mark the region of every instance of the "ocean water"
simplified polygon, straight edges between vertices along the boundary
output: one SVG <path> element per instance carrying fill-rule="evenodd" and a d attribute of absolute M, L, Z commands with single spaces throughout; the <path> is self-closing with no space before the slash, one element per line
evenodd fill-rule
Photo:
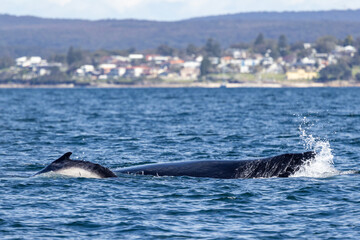
<path fill-rule="evenodd" d="M 0 89 L 0 239 L 53 239 L 58 238 L 81 239 L 358 239 L 360 235 L 360 175 L 356 171 L 360 170 L 360 88 L 313 89 Z M 141 164 L 190 160 L 229 160 L 252 159 L 308 150 L 315 150 L 319 154 L 314 161 L 289 178 L 249 179 L 221 179 L 178 177 L 161 177 L 122 175 L 115 179 L 92 179 L 61 177 L 31 177 L 37 172 L 66 152 L 73 152 L 72 158 L 95 162 L 115 170 L 123 167 Z"/>

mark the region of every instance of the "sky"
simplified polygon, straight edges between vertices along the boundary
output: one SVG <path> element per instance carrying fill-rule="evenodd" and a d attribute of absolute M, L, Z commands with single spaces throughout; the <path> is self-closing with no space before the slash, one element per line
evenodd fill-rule
<path fill-rule="evenodd" d="M 360 9 L 360 0 L 0 0 L 0 13 L 4 14 L 21 15 L 29 15 L 50 18 L 71 18 L 96 20 L 101 19 L 140 19 L 166 21 L 174 21 L 196 17 L 246 12 L 271 11 L 300 11 L 329 10 Z"/>

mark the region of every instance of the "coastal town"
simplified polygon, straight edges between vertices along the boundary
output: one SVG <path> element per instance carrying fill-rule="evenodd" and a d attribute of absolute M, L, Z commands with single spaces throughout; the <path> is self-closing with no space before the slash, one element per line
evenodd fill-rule
<path fill-rule="evenodd" d="M 217 86 L 224 86 L 234 84 L 258 84 L 317 83 L 337 81 L 343 81 L 355 83 L 360 82 L 360 60 L 359 39 L 355 40 L 350 36 L 343 40 L 338 40 L 328 36 L 319 39 L 314 43 L 306 43 L 300 42 L 289 44 L 283 35 L 276 41 L 267 40 L 261 33 L 252 44 L 235 44 L 223 50 L 215 39 L 208 39 L 203 47 L 198 47 L 191 44 L 185 49 L 176 49 L 164 44 L 153 50 L 137 51 L 133 49 L 121 51 L 100 51 L 90 52 L 70 47 L 66 54 L 58 54 L 47 58 L 39 56 L 24 56 L 13 59 L 3 57 L 0 63 L 0 84 L 4 85 L 17 84 L 24 84 L 33 86 L 42 85 L 71 84 L 75 86 L 119 85 L 124 86 L 130 86 L 137 85 L 141 86 L 161 84 L 180 84 L 213 83 Z"/>

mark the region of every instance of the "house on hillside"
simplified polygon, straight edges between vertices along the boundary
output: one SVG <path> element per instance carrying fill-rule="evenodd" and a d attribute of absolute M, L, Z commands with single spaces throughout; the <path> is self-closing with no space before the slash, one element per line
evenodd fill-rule
<path fill-rule="evenodd" d="M 204 57 L 200 55 L 199 57 L 198 55 L 195 59 L 196 62 L 202 62 L 204 58 Z"/>
<path fill-rule="evenodd" d="M 88 75 L 90 75 L 95 72 L 95 67 L 92 65 L 83 65 L 75 71 L 75 75 L 80 77 L 84 77 Z"/>
<path fill-rule="evenodd" d="M 117 64 L 124 63 L 128 63 L 130 62 L 130 58 L 128 57 L 117 55 L 113 56 L 111 56 L 111 62 L 108 63 L 112 63 Z"/>
<path fill-rule="evenodd" d="M 111 70 L 116 68 L 117 67 L 116 64 L 111 64 L 107 63 L 109 64 L 100 64 L 98 67 L 101 73 L 101 74 L 106 75 L 109 73 L 110 73 Z"/>
<path fill-rule="evenodd" d="M 131 78 L 138 78 L 142 76 L 149 75 L 151 74 L 151 69 L 149 67 L 145 66 L 133 66 L 131 67 L 127 67 L 125 72 L 124 77 Z"/>
<path fill-rule="evenodd" d="M 284 69 L 283 68 L 280 64 L 276 63 L 272 63 L 271 65 L 268 65 L 264 71 L 267 73 L 283 74 L 284 73 Z"/>
<path fill-rule="evenodd" d="M 180 77 L 185 80 L 196 80 L 200 74 L 200 67 L 201 63 L 196 61 L 187 61 L 183 63 L 179 73 Z"/>
<path fill-rule="evenodd" d="M 220 58 L 218 57 L 210 57 L 208 58 L 211 63 L 211 64 L 216 65 L 220 63 Z"/>
<path fill-rule="evenodd" d="M 124 67 L 119 67 L 115 68 L 111 69 L 111 70 L 107 75 L 108 77 L 113 78 L 118 78 L 123 76 L 126 72 L 126 68 Z"/>
<path fill-rule="evenodd" d="M 314 79 L 318 77 L 318 73 L 314 71 L 306 71 L 303 69 L 297 69 L 286 72 L 286 76 L 287 80 L 310 80 Z"/>
<path fill-rule="evenodd" d="M 296 54 L 290 54 L 286 56 L 285 56 L 282 58 L 283 62 L 284 65 L 288 67 L 292 66 L 292 65 L 296 64 L 297 60 L 297 58 Z"/>
<path fill-rule="evenodd" d="M 189 67 L 185 67 L 180 70 L 180 77 L 185 80 L 196 80 L 200 74 L 200 69 L 198 68 Z"/>
<path fill-rule="evenodd" d="M 160 65 L 166 62 L 170 61 L 171 57 L 169 56 L 164 56 L 153 54 L 149 55 L 146 55 L 145 60 L 148 62 L 153 62 L 158 65 Z"/>
<path fill-rule="evenodd" d="M 230 56 L 225 56 L 221 58 L 220 63 L 225 65 L 230 64 L 231 64 L 231 63 L 234 58 Z"/>
<path fill-rule="evenodd" d="M 346 46 L 338 46 L 340 45 L 336 46 L 334 52 L 333 52 L 337 57 L 341 57 L 345 56 L 354 57 L 357 51 L 355 47 L 350 45 Z"/>
<path fill-rule="evenodd" d="M 175 58 L 169 61 L 170 65 L 183 65 L 185 61 L 179 58 Z"/>
<path fill-rule="evenodd" d="M 144 59 L 144 55 L 142 54 L 131 54 L 127 57 L 131 60 L 140 60 Z"/>
<path fill-rule="evenodd" d="M 48 66 L 47 60 L 40 58 L 42 57 L 36 56 L 28 57 L 24 56 L 24 57 L 17 58 L 15 61 L 17 66 L 19 67 L 26 68 L 40 67 L 44 67 Z"/>

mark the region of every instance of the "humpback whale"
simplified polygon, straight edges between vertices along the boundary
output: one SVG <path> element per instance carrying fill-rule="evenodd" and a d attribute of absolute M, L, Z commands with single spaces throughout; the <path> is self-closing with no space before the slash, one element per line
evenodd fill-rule
<path fill-rule="evenodd" d="M 114 172 L 118 174 L 152 175 L 155 176 L 184 176 L 195 177 L 218 178 L 228 179 L 245 178 L 259 178 L 282 177 L 289 177 L 297 171 L 305 164 L 315 157 L 315 152 L 310 152 L 289 154 L 285 154 L 273 157 L 253 160 L 223 161 L 215 160 L 189 161 L 152 164 L 123 168 Z M 86 161 L 74 160 L 70 159 L 71 152 L 68 152 L 35 175 L 51 172 L 68 176 L 76 177 L 95 178 L 102 178 L 117 177 L 117 175 L 106 167 Z"/>
<path fill-rule="evenodd" d="M 95 164 L 89 161 L 75 160 L 70 159 L 71 152 L 66 152 L 63 156 L 56 160 L 39 172 L 34 175 L 34 176 L 47 173 L 51 173 L 51 172 L 62 175 L 73 177 L 96 178 L 102 178 L 117 177 L 111 170 L 98 164 Z"/>

